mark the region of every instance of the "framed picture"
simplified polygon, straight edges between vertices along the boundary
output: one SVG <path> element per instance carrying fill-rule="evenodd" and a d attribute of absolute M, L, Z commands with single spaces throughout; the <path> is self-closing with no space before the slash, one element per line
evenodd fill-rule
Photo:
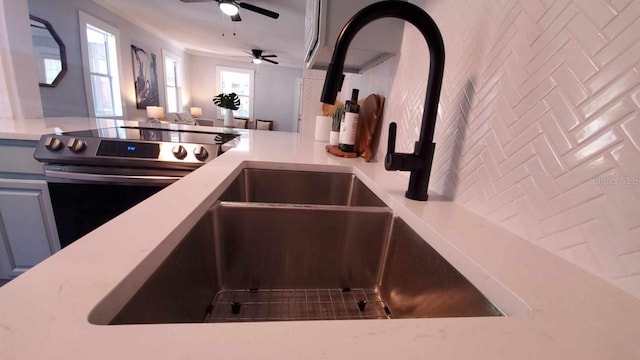
<path fill-rule="evenodd" d="M 156 55 L 146 51 L 138 46 L 131 45 L 132 53 L 133 71 L 136 96 L 136 105 L 137 109 L 144 109 L 148 106 L 159 106 L 159 98 L 158 81 L 156 69 Z"/>

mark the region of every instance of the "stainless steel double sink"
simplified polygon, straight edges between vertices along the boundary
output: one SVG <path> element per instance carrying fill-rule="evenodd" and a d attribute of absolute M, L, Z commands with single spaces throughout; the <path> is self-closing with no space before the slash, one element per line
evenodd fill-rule
<path fill-rule="evenodd" d="M 215 204 L 161 264 L 113 318 L 100 324 L 126 324 L 313 320 L 381 319 L 444 317 L 501 316 L 501 312 L 472 284 L 392 211 L 354 175 L 349 173 L 256 169 L 248 168 L 242 170 L 230 184 Z M 94 311 L 99 311 L 103 301 Z"/>

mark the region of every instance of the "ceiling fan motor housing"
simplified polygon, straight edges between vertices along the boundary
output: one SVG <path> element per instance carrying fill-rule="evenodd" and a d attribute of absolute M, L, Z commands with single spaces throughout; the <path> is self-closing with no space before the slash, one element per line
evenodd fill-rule
<path fill-rule="evenodd" d="M 263 50 L 257 49 L 253 49 L 252 48 L 251 53 L 253 57 L 252 62 L 256 64 L 258 64 L 264 61 L 274 64 L 278 64 L 279 63 L 268 58 L 278 57 L 275 54 L 263 55 Z"/>

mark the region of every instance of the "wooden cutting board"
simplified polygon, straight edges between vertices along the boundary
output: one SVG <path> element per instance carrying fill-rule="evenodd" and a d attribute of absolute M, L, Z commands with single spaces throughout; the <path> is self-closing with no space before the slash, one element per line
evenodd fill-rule
<path fill-rule="evenodd" d="M 361 103 L 359 114 L 358 129 L 356 141 L 356 145 L 357 153 L 364 158 L 368 163 L 372 160 L 377 148 L 379 140 L 379 130 L 382 119 L 382 113 L 384 101 L 384 97 L 379 95 L 371 94 Z"/>

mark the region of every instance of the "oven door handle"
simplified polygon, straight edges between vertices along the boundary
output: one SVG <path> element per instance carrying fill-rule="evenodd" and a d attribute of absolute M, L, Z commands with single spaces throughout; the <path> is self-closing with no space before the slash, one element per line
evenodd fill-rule
<path fill-rule="evenodd" d="M 45 170 L 45 175 L 48 181 L 55 182 L 97 183 L 119 184 L 140 185 L 168 185 L 182 178 L 179 176 L 142 175 L 126 175 L 104 174 L 79 173 L 51 170 Z"/>

